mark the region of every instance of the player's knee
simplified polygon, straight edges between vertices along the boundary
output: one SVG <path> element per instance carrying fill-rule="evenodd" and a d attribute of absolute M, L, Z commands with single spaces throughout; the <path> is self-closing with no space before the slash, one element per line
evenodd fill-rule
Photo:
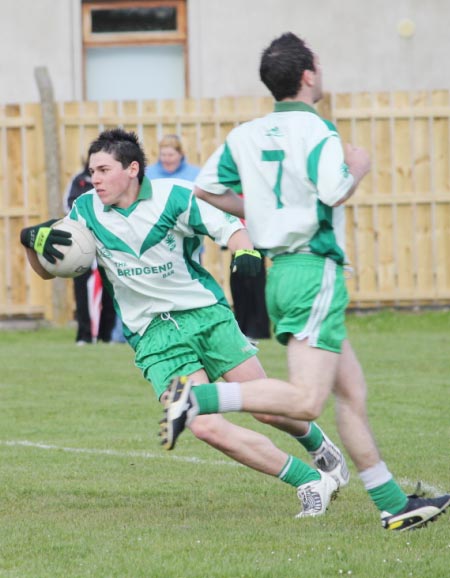
<path fill-rule="evenodd" d="M 309 391 L 306 395 L 304 391 L 299 394 L 293 409 L 293 418 L 298 420 L 313 421 L 319 418 L 324 408 L 327 398 L 315 391 Z"/>
<path fill-rule="evenodd" d="M 267 414 L 253 413 L 252 415 L 255 419 L 264 424 L 272 426 L 277 427 L 277 425 L 281 425 L 285 420 L 285 418 L 283 417 Z"/>
<path fill-rule="evenodd" d="M 338 401 L 345 403 L 354 407 L 365 407 L 367 399 L 367 388 L 365 382 L 362 380 L 356 380 L 350 383 L 344 382 L 338 383 L 335 389 L 335 394 Z"/>
<path fill-rule="evenodd" d="M 202 415 L 196 417 L 192 422 L 189 427 L 195 437 L 201 441 L 212 445 L 216 445 L 216 440 L 220 438 L 221 430 L 222 430 L 221 425 L 222 421 L 221 416 L 215 415 Z"/>
<path fill-rule="evenodd" d="M 304 421 L 312 421 L 316 419 L 321 415 L 324 405 L 319 399 L 300 397 L 292 404 L 288 413 L 283 412 L 283 416 L 255 413 L 257 414 L 252 414 L 255 419 L 264 424 L 275 427 L 281 426 L 286 422 L 286 417 L 292 419 Z"/>

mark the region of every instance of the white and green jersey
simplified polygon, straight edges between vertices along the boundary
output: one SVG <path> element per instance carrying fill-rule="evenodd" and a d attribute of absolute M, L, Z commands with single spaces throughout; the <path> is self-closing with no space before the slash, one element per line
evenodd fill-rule
<path fill-rule="evenodd" d="M 87 226 L 96 238 L 98 266 L 104 282 L 113 296 L 116 308 L 124 324 L 124 334 L 134 348 L 154 317 L 172 311 L 182 311 L 209 306 L 217 303 L 228 304 L 221 288 L 210 274 L 199 264 L 198 255 L 202 236 L 207 235 L 224 247 L 233 233 L 243 227 L 239 220 L 195 198 L 192 193 L 193 183 L 179 179 L 159 179 L 151 181 L 144 177 L 136 202 L 126 209 L 103 205 L 94 189 L 80 196 L 75 202 L 67 218 L 78 220 Z"/>
<path fill-rule="evenodd" d="M 270 257 L 286 253 L 309 252 L 329 257 L 339 263 L 344 263 L 344 210 L 342 206 L 333 208 L 336 203 L 341 200 L 353 185 L 354 180 L 345 163 L 341 140 L 333 124 L 322 119 L 312 107 L 300 102 L 276 102 L 274 112 L 236 127 L 228 135 L 225 143 L 211 156 L 197 178 L 196 184 L 206 191 L 220 195 L 231 189 L 244 195 L 246 226 L 256 247 L 265 250 Z"/>

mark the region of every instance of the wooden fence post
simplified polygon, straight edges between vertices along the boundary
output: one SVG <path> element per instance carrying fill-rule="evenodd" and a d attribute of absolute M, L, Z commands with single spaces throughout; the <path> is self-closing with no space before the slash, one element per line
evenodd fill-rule
<path fill-rule="evenodd" d="M 60 176 L 60 164 L 58 130 L 58 117 L 56 104 L 54 100 L 53 88 L 47 67 L 35 67 L 35 78 L 39 89 L 41 105 L 44 140 L 47 193 L 47 204 L 50 215 L 60 216 L 64 214 L 62 203 Z M 67 320 L 66 280 L 56 277 L 52 282 L 52 321 L 57 325 L 63 325 Z"/>

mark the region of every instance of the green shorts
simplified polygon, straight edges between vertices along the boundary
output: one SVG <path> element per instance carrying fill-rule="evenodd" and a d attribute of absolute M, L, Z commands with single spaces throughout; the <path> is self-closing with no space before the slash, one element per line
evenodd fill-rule
<path fill-rule="evenodd" d="M 156 394 L 159 399 L 175 376 L 188 375 L 201 369 L 205 370 L 210 380 L 215 381 L 228 371 L 257 354 L 257 349 L 248 340 L 240 330 L 232 311 L 228 307 L 218 304 L 212 306 L 180 312 L 173 312 L 156 317 L 151 323 L 136 347 L 135 362 L 147 380 L 151 382 Z"/>
<path fill-rule="evenodd" d="M 343 268 L 330 259 L 310 254 L 286 254 L 274 258 L 272 267 L 269 269 L 266 290 L 267 306 L 277 340 L 285 346 L 291 334 L 298 340 L 307 339 L 311 346 L 339 353 L 343 341 L 346 337 L 345 314 L 349 299 L 345 281 Z"/>

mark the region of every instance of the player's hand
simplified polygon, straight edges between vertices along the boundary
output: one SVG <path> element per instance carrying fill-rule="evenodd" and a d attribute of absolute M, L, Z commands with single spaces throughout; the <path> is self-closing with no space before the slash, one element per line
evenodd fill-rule
<path fill-rule="evenodd" d="M 232 273 L 238 273 L 249 276 L 254 277 L 260 272 L 262 265 L 262 260 L 260 252 L 256 250 L 241 249 L 243 250 L 237 250 L 233 256 L 231 263 L 231 269 Z"/>
<path fill-rule="evenodd" d="M 361 147 L 353 146 L 347 143 L 344 146 L 345 161 L 351 174 L 352 174 L 357 183 L 370 171 L 371 165 L 370 157 L 367 151 Z"/>
<path fill-rule="evenodd" d="M 47 260 L 51 263 L 56 263 L 56 258 L 63 259 L 64 255 L 53 245 L 64 245 L 68 246 L 72 244 L 71 233 L 69 232 L 51 228 L 52 225 L 58 221 L 58 219 L 53 219 L 44 223 L 35 226 L 22 229 L 20 236 L 21 243 L 26 247 L 32 249 L 37 253 L 41 254 Z"/>

